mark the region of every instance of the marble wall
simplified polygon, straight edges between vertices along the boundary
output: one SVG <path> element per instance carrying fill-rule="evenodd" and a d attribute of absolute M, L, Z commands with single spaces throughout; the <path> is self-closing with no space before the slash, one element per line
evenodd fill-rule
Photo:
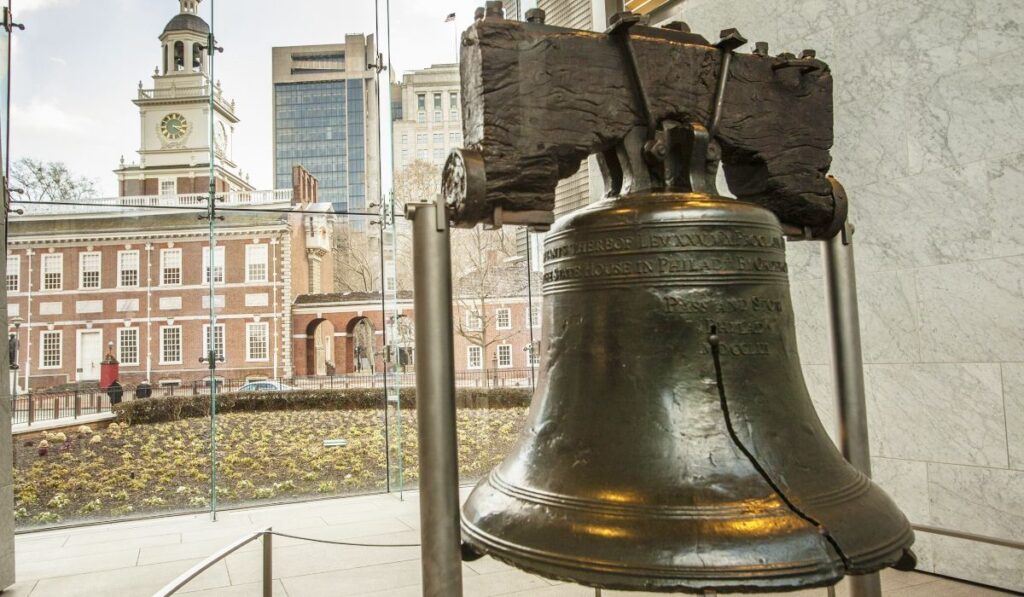
<path fill-rule="evenodd" d="M 751 41 L 769 41 L 772 53 L 813 48 L 832 68 L 836 83 L 834 171 L 849 191 L 855 238 L 874 474 L 914 522 L 1018 541 L 1024 539 L 1024 199 L 1024 3 L 1019 0 L 682 0 L 657 13 L 655 21 L 681 19 L 712 40 L 722 28 L 735 27 Z M 800 347 L 808 383 L 825 425 L 834 423 L 819 246 L 797 242 L 789 246 Z M 1024 551 L 919 533 L 917 549 L 924 570 L 1024 592 Z"/>

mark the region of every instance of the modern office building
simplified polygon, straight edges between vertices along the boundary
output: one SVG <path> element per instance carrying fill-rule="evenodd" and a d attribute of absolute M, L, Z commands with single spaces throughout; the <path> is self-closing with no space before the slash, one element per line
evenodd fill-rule
<path fill-rule="evenodd" d="M 427 68 L 406 73 L 394 93 L 395 104 L 400 104 L 400 110 L 395 110 L 393 150 L 396 172 L 415 161 L 423 161 L 438 165 L 438 174 L 449 152 L 462 145 L 462 130 L 459 91 L 460 84 L 458 64 L 438 64 Z"/>
<path fill-rule="evenodd" d="M 287 187 L 290 183 L 292 167 L 300 164 L 319 180 L 321 200 L 332 203 L 338 211 L 364 211 L 378 194 L 379 168 L 377 97 L 375 83 L 376 71 L 369 67 L 375 56 L 373 37 L 350 33 L 343 44 L 313 45 L 273 48 L 273 150 L 276 187 Z"/>

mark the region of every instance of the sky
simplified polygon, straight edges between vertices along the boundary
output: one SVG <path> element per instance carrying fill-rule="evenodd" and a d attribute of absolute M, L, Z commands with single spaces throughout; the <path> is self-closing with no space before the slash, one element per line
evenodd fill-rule
<path fill-rule="evenodd" d="M 135 162 L 141 134 L 137 107 L 131 103 L 141 79 L 144 87 L 152 87 L 152 73 L 160 58 L 159 36 L 167 22 L 179 11 L 179 0 L 12 0 L 15 21 L 27 26 L 13 35 L 11 78 L 11 159 L 26 157 L 65 162 L 73 172 L 94 180 L 99 196 L 116 196 L 117 186 L 113 172 L 122 157 Z M 215 34 L 224 51 L 216 57 L 215 78 L 221 80 L 226 96 L 236 100 L 236 114 L 242 119 L 235 131 L 234 159 L 258 189 L 272 188 L 271 47 L 342 42 L 346 33 L 372 33 L 374 29 L 374 0 L 201 0 L 200 15 L 209 22 L 212 3 Z M 473 10 L 484 0 L 391 0 L 392 66 L 395 74 L 455 60 L 456 35 L 471 25 Z M 456 24 L 443 22 L 452 11 L 456 13 Z"/>

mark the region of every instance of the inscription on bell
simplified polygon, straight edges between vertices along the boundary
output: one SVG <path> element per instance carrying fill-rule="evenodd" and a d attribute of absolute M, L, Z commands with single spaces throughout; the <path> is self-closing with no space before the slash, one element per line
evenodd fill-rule
<path fill-rule="evenodd" d="M 779 235 L 766 232 L 754 232 L 742 230 L 709 230 L 702 231 L 667 232 L 641 231 L 632 236 L 613 236 L 583 240 L 546 249 L 544 256 L 545 260 L 619 251 L 631 251 L 651 249 L 724 248 L 758 248 L 783 250 L 784 246 L 783 238 Z"/>

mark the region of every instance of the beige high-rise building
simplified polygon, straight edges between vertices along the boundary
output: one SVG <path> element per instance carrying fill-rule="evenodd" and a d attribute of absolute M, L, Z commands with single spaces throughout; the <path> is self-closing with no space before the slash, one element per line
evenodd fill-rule
<path fill-rule="evenodd" d="M 406 73 L 393 93 L 393 102 L 395 107 L 394 134 L 394 160 L 396 173 L 415 161 L 423 161 L 441 166 L 451 150 L 462 145 L 461 107 L 459 95 L 459 72 L 457 64 L 440 64 Z"/>

